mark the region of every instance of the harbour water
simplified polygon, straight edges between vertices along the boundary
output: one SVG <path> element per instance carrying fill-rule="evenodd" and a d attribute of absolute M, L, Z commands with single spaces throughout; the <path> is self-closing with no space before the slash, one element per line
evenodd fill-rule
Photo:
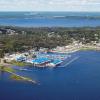
<path fill-rule="evenodd" d="M 0 100 L 100 100 L 100 60 L 100 52 L 98 51 L 79 51 L 74 54 L 78 57 L 80 57 L 65 67 L 62 68 L 62 67 L 52 69 L 48 68 L 44 69 L 33 68 L 32 70 L 26 71 L 19 71 L 17 72 L 21 75 L 28 76 L 35 80 L 36 80 L 41 84 L 39 85 L 34 85 L 30 83 L 26 82 L 23 82 L 13 81 L 7 78 L 8 74 L 4 73 L 1 73 L 0 76 Z"/>
<path fill-rule="evenodd" d="M 93 27 L 100 26 L 100 13 L 96 12 L 0 12 L 0 25 L 4 25 L 19 26 L 26 27 L 24 26 L 31 27 L 88 27 L 86 26 Z"/>

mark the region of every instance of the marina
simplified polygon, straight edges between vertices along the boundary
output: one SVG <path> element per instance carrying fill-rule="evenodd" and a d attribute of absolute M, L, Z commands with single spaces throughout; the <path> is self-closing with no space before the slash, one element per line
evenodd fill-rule
<path fill-rule="evenodd" d="M 69 54 L 55 53 L 37 53 L 39 54 L 35 55 L 35 58 L 31 58 L 29 59 L 23 55 L 17 56 L 15 57 L 15 61 L 20 62 L 30 63 L 32 66 L 37 67 L 56 67 L 62 64 L 65 60 L 66 59 L 70 58 L 71 57 L 71 53 L 69 56 Z"/>
<path fill-rule="evenodd" d="M 20 98 L 23 98 L 25 100 L 29 100 L 27 99 L 34 100 L 32 99 L 39 100 L 56 100 L 54 99 L 61 100 L 67 100 L 65 99 L 72 100 L 76 99 L 82 100 L 95 100 L 95 98 L 99 99 L 99 95 L 98 91 L 100 91 L 100 80 L 99 82 L 100 76 L 100 59 L 99 61 L 100 56 L 100 52 L 98 51 L 77 51 L 79 52 L 75 52 L 75 57 L 78 57 L 70 60 L 70 64 L 66 64 L 67 62 L 67 60 L 65 61 L 65 66 L 63 67 L 64 66 L 53 68 L 54 69 L 48 68 L 42 69 L 34 67 L 29 68 L 24 67 L 26 70 L 19 70 L 18 69 L 16 73 L 22 76 L 26 76 L 31 78 L 32 80 L 36 80 L 40 82 L 40 85 L 34 85 L 29 82 L 22 83 L 24 82 L 18 82 L 10 80 L 7 78 L 5 77 L 8 77 L 8 74 L 4 73 L 0 73 L 0 94 L 4 93 L 2 94 L 4 95 L 0 95 L 0 99 L 7 100 L 7 99 L 16 100 L 20 100 Z M 21 69 L 22 69 L 22 67 L 20 68 Z M 2 90 L 4 89 L 5 91 Z M 6 93 L 6 98 L 5 96 Z M 15 95 L 18 94 L 17 96 Z M 88 95 L 88 99 L 87 98 Z"/>
<path fill-rule="evenodd" d="M 100 100 L 100 0 L 0 0 L 0 100 Z"/>

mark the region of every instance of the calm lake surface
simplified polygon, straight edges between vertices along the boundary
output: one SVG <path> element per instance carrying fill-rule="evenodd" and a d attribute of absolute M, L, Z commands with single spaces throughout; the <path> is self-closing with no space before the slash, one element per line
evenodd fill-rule
<path fill-rule="evenodd" d="M 85 26 L 93 27 L 100 26 L 100 13 L 98 12 L 0 12 L 0 25 L 5 25 L 18 26 L 27 27 L 25 26 L 30 27 L 87 27 Z"/>
<path fill-rule="evenodd" d="M 75 53 L 76 56 L 79 56 L 79 59 L 78 59 L 69 65 L 64 68 L 46 69 L 35 69 L 34 67 L 32 71 L 23 71 L 17 72 L 22 75 L 31 77 L 31 78 L 36 80 L 39 81 L 40 85 L 34 85 L 30 83 L 19 82 L 10 80 L 7 78 L 8 74 L 2 73 L 0 75 L 0 100 L 100 100 L 100 52 L 98 51 L 80 51 Z"/>

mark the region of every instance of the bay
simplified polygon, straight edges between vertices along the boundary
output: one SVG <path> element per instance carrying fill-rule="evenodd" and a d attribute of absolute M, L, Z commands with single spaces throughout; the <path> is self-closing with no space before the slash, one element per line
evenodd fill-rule
<path fill-rule="evenodd" d="M 41 85 L 34 85 L 30 83 L 25 82 L 19 82 L 10 80 L 7 78 L 3 79 L 9 75 L 4 75 L 3 73 L 3 77 L 1 73 L 0 78 L 1 76 L 0 83 L 0 100 L 99 100 L 100 98 L 100 94 L 99 96 L 100 90 L 100 52 L 98 51 L 79 51 L 74 54 L 77 56 L 79 56 L 79 59 L 78 59 L 67 66 L 63 68 L 45 69 L 43 69 L 33 68 L 32 71 L 20 71 L 19 74 L 30 77 L 33 79 L 37 80 L 40 84 Z"/>
<path fill-rule="evenodd" d="M 0 12 L 0 25 L 9 26 L 9 25 L 12 26 L 30 27 L 93 27 L 100 26 L 100 13 L 98 12 Z"/>

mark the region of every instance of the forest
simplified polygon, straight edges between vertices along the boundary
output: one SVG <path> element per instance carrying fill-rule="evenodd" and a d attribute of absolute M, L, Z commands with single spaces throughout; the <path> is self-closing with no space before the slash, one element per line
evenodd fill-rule
<path fill-rule="evenodd" d="M 94 41 L 98 43 L 99 41 L 100 43 L 100 27 L 83 27 L 77 28 L 71 27 L 73 28 L 59 27 L 39 27 L 35 28 L 29 27 L 31 28 L 21 27 L 4 26 L 0 26 L 0 56 L 2 57 L 4 54 L 5 53 L 18 52 L 16 51 L 21 52 L 26 51 L 33 48 L 36 48 L 36 50 L 39 50 L 40 47 L 47 48 L 49 49 L 54 48 L 58 46 L 65 46 L 72 43 L 74 41 L 78 41 L 83 43 L 84 44 L 90 43 Z"/>

